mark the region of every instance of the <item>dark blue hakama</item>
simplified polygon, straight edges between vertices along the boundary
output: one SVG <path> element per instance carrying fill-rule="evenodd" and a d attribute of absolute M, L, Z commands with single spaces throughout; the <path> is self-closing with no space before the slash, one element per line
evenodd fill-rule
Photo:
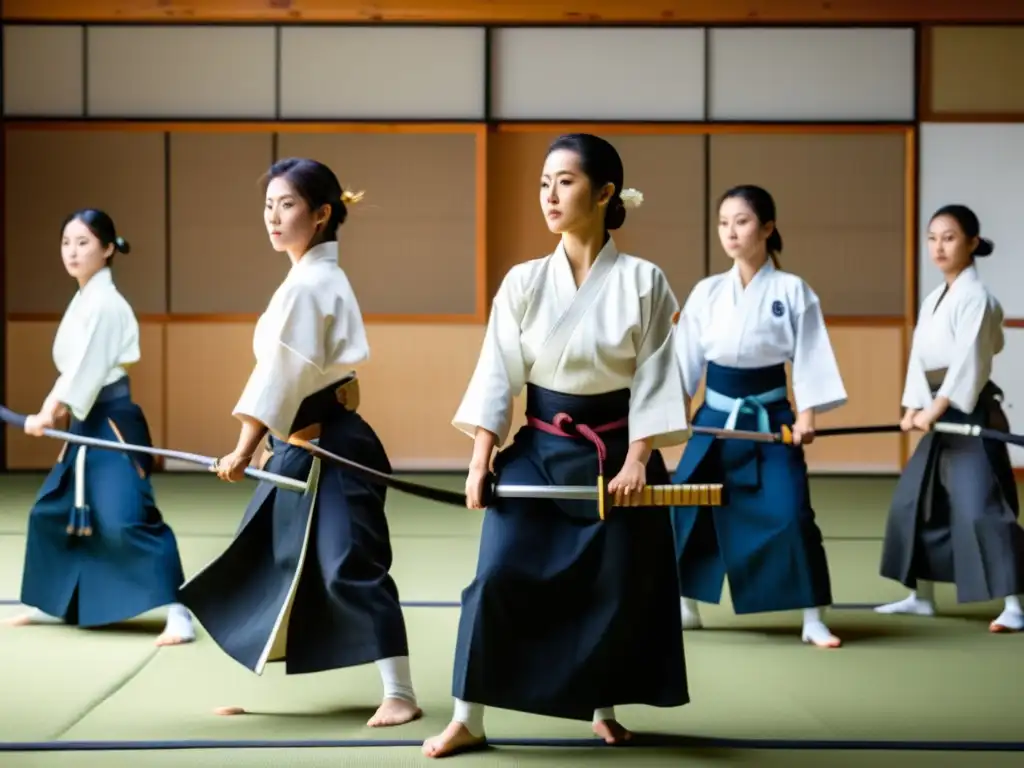
<path fill-rule="evenodd" d="M 725 503 L 722 507 L 674 507 L 671 514 L 675 531 L 680 592 L 682 596 L 707 603 L 719 603 L 726 575 L 735 612 L 741 614 L 809 608 L 831 604 L 831 586 L 823 540 L 811 506 L 804 453 L 801 447 L 733 439 L 717 439 L 712 435 L 694 434 L 689 440 L 671 481 L 675 483 L 724 483 Z M 794 414 L 788 398 L 784 365 L 753 369 L 735 369 L 708 363 L 705 400 L 692 419 L 694 426 L 725 428 L 738 398 L 749 398 L 729 428 L 767 432 L 794 425 Z"/>
<path fill-rule="evenodd" d="M 392 554 L 385 510 L 386 488 L 329 463 L 319 463 L 308 451 L 271 437 L 268 444 L 273 452 L 264 470 L 310 483 L 307 492 L 291 491 L 261 481 L 248 505 L 236 535 L 228 548 L 181 589 L 182 600 L 222 650 L 237 662 L 260 675 L 266 662 L 285 661 L 287 674 L 310 673 L 365 664 L 386 658 L 409 655 L 406 630 L 396 584 L 390 574 Z M 384 473 L 392 472 L 388 457 L 374 430 L 360 415 L 343 407 L 333 395 L 336 383 L 305 400 L 299 414 L 305 423 L 293 425 L 293 433 L 319 423 L 318 444 L 326 450 Z"/>
<path fill-rule="evenodd" d="M 157 506 L 150 480 L 153 458 L 145 454 L 121 452 L 68 443 L 44 481 L 29 516 L 21 602 L 77 626 L 94 627 L 113 624 L 178 601 L 178 587 L 185 581 L 176 539 Z M 71 434 L 150 447 L 152 443 L 147 422 L 141 408 L 131 398 L 129 378 L 125 377 L 103 388 L 85 420 L 72 419 L 68 429 Z M 76 509 L 76 460 L 81 450 L 85 450 L 84 509 Z"/>
<path fill-rule="evenodd" d="M 542 715 L 590 721 L 596 709 L 629 703 L 671 708 L 689 703 L 689 698 L 674 572 L 671 523 L 665 509 L 627 508 L 613 510 L 604 522 L 598 519 L 596 501 L 503 499 L 485 511 L 475 579 L 463 592 L 453 680 L 453 696 L 467 702 Z M 501 484 L 596 486 L 598 469 L 596 445 L 581 438 L 556 436 L 526 425 L 495 459 L 495 473 Z M 550 424 L 561 411 L 591 429 L 617 420 L 628 414 L 629 390 L 580 398 L 528 385 L 527 414 Z M 620 469 L 628 452 L 628 428 L 601 434 L 607 449 L 604 480 L 610 481 Z M 653 452 L 647 467 L 647 484 L 666 484 L 668 474 L 659 451 Z"/>
<path fill-rule="evenodd" d="M 883 545 L 880 574 L 914 590 L 919 580 L 956 584 L 958 602 L 984 601 L 1024 593 L 1024 532 L 1019 523 L 1020 500 L 1007 444 L 971 437 L 932 432 L 924 435 L 900 477 L 891 503 Z M 1008 432 L 1010 428 L 1001 406 L 1002 392 L 990 381 L 983 389 L 973 412 L 968 415 L 950 406 L 942 417 L 943 422 L 966 423 Z"/>

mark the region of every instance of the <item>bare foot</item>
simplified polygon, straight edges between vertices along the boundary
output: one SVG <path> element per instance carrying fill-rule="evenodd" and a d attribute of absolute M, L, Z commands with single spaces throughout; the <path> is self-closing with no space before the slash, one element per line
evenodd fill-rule
<path fill-rule="evenodd" d="M 479 748 L 486 744 L 486 736 L 476 737 L 461 722 L 453 721 L 441 734 L 424 741 L 422 751 L 425 756 L 432 758 L 444 757 Z"/>
<path fill-rule="evenodd" d="M 624 743 L 632 739 L 633 734 L 624 727 L 616 720 L 603 720 L 593 724 L 593 730 L 596 735 L 601 738 L 608 744 L 612 745 Z"/>
<path fill-rule="evenodd" d="M 385 698 L 376 712 L 367 722 L 368 727 L 383 727 L 400 725 L 420 718 L 423 714 L 421 709 L 411 702 L 400 698 Z"/>
<path fill-rule="evenodd" d="M 11 618 L 4 621 L 4 625 L 13 627 L 29 625 L 33 623 L 33 618 L 31 613 L 24 613 Z"/>
<path fill-rule="evenodd" d="M 161 647 L 175 645 L 186 644 L 194 641 L 194 637 L 184 637 L 179 634 L 170 632 L 165 630 L 155 641 L 155 645 Z"/>
<path fill-rule="evenodd" d="M 244 708 L 236 706 L 223 706 L 215 709 L 213 712 L 219 716 L 230 716 L 246 714 L 246 710 Z"/>

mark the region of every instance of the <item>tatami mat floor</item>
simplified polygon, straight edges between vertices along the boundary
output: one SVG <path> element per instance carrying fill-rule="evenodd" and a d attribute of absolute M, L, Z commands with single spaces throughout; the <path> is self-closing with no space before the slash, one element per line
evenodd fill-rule
<path fill-rule="evenodd" d="M 568 766 L 618 764 L 640 767 L 685 759 L 687 766 L 849 766 L 898 760 L 900 765 L 961 766 L 970 761 L 994 767 L 1024 764 L 1024 737 L 1017 708 L 1024 663 L 1024 636 L 991 636 L 986 629 L 999 604 L 957 607 L 949 589 L 939 589 L 941 619 L 879 617 L 869 607 L 905 592 L 877 576 L 879 541 L 893 479 L 816 478 L 812 487 L 829 555 L 837 607 L 829 615 L 830 624 L 847 642 L 840 651 L 821 651 L 800 645 L 798 614 L 734 617 L 728 601 L 704 614 L 710 629 L 685 636 L 693 704 L 673 711 L 623 706 L 621 719 L 642 734 L 649 747 L 629 750 L 598 749 L 586 725 L 496 710 L 488 712 L 488 733 L 498 743 L 494 751 L 456 759 L 463 766 Z M 414 678 L 426 715 L 421 721 L 384 732 L 364 725 L 381 692 L 374 667 L 287 678 L 277 666 L 257 678 L 223 655 L 202 633 L 194 645 L 158 650 L 151 643 L 163 622 L 159 613 L 111 630 L 83 631 L 60 627 L 0 628 L 3 695 L 0 702 L 0 766 L 182 766 L 379 766 L 424 765 L 416 745 L 445 725 L 451 713 L 450 678 L 459 593 L 474 571 L 480 516 L 470 511 L 426 504 L 394 492 L 388 505 L 395 550 L 394 573 L 407 608 Z M 218 553 L 230 538 L 252 485 L 227 486 L 202 475 L 161 475 L 156 480 L 157 497 L 179 539 L 188 574 Z M 14 475 L 0 478 L 0 618 L 17 612 L 26 514 L 42 476 Z M 253 714 L 232 718 L 215 717 L 211 710 L 224 704 L 240 704 Z M 458 489 L 460 478 L 429 476 L 419 480 Z M 905 751 L 869 752 L 870 747 Z"/>

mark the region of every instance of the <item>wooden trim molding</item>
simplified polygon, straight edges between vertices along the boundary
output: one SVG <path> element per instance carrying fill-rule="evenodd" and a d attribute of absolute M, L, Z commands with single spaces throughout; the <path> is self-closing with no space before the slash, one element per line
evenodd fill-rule
<path fill-rule="evenodd" d="M 60 22 L 239 23 L 265 22 L 298 24 L 316 22 L 353 23 L 411 23 L 536 24 L 591 25 L 596 23 L 701 24 L 856 24 L 942 22 L 1010 22 L 1024 20 L 1024 5 L 1017 0 L 976 0 L 968 5 L 958 0 L 841 0 L 833 3 L 814 0 L 638 0 L 626 3 L 621 0 L 487 0 L 376 0 L 370 4 L 359 0 L 122 0 L 4 0 L 3 20 Z"/>
<path fill-rule="evenodd" d="M 351 133 L 441 134 L 460 133 L 478 134 L 487 127 L 483 122 L 412 122 L 326 122 L 278 121 L 160 120 L 106 119 L 102 120 L 84 119 L 51 119 L 45 120 L 23 119 L 14 120 L 6 119 L 5 130 L 118 131 L 132 132 L 213 133 Z"/>
<path fill-rule="evenodd" d="M 495 124 L 494 130 L 500 133 L 586 132 L 608 135 L 624 134 L 635 135 L 708 135 L 741 134 L 898 134 L 914 130 L 914 126 L 909 123 L 859 123 L 773 122 L 769 123 L 745 122 L 575 122 L 568 121 L 549 122 L 500 122 Z"/>

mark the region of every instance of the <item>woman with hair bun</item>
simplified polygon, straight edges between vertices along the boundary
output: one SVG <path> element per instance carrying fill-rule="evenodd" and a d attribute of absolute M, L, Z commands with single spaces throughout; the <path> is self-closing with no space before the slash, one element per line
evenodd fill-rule
<path fill-rule="evenodd" d="M 525 387 L 527 423 L 494 459 L 493 470 L 503 484 L 598 486 L 602 459 L 610 493 L 627 494 L 669 479 L 659 448 L 683 442 L 689 433 L 670 339 L 677 302 L 660 267 L 619 250 L 609 232 L 623 225 L 627 208 L 642 201 L 636 190 L 623 190 L 623 163 L 611 143 L 590 134 L 569 134 L 551 144 L 539 180 L 539 204 L 550 231 L 561 238 L 552 254 L 511 267 L 496 295 L 479 360 L 452 424 L 475 443 L 465 490 L 468 508 L 481 509 L 494 448 L 504 443 L 511 425 L 513 400 Z M 463 592 L 453 677 L 454 716 L 444 732 L 423 742 L 423 753 L 434 759 L 485 745 L 484 713 L 487 706 L 587 722 L 598 736 L 613 745 L 632 737 L 616 718 L 616 704 L 678 707 L 689 702 L 674 572 L 672 533 L 668 516 L 655 510 L 629 507 L 601 521 L 596 502 L 501 498 L 485 511 L 475 578 Z"/>
<path fill-rule="evenodd" d="M 232 414 L 241 424 L 235 450 L 216 461 L 215 470 L 222 481 L 240 481 L 263 439 L 267 437 L 268 471 L 307 482 L 307 492 L 284 490 L 264 481 L 256 488 L 235 537 L 225 552 L 194 576 L 182 589 L 182 599 L 228 656 L 259 675 L 270 662 L 284 662 L 286 674 L 310 673 L 376 663 L 382 681 L 383 700 L 367 724 L 372 727 L 399 725 L 421 717 L 411 678 L 407 633 L 397 587 L 390 573 L 392 554 L 385 508 L 386 487 L 352 474 L 333 464 L 324 465 L 290 438 L 316 441 L 326 450 L 386 474 L 392 473 L 388 455 L 373 429 L 358 412 L 360 386 L 352 368 L 368 359 L 369 347 L 358 301 L 339 261 L 338 229 L 346 222 L 348 207 L 362 197 L 344 190 L 330 167 L 311 159 L 291 158 L 277 161 L 266 174 L 264 221 L 273 249 L 287 254 L 292 266 L 256 325 L 253 341 L 255 365 Z M 241 714 L 244 709 L 226 706 L 220 714 Z"/>
<path fill-rule="evenodd" d="M 782 250 L 774 200 L 766 190 L 751 184 L 728 189 L 719 202 L 718 230 L 721 244 L 734 263 L 730 271 L 705 278 L 694 287 L 682 311 L 675 333 L 675 347 L 688 403 L 705 377 L 705 397 L 692 422 L 698 426 L 768 432 L 791 427 L 794 445 L 777 445 L 697 434 L 688 443 L 673 476 L 673 483 L 724 482 L 726 502 L 721 508 L 673 507 L 683 625 L 688 630 L 703 626 L 697 602 L 718 603 L 727 577 L 736 614 L 802 609 L 803 613 L 802 642 L 835 649 L 841 643 L 823 622 L 822 609 L 832 603 L 830 576 L 822 538 L 811 504 L 803 446 L 813 441 L 816 415 L 840 407 L 848 399 L 816 294 L 800 277 L 780 270 L 778 255 Z M 792 364 L 793 406 L 788 395 L 786 363 Z"/>
<path fill-rule="evenodd" d="M 912 589 L 908 598 L 876 608 L 879 613 L 931 616 L 935 614 L 934 582 L 955 583 L 958 603 L 1004 600 L 1003 612 L 989 625 L 992 632 L 1024 631 L 1024 614 L 1019 597 L 1024 590 L 1024 530 L 1020 527 L 1018 493 L 1007 445 L 1002 442 L 930 431 L 938 420 L 1008 431 L 1009 425 L 1001 406 L 1002 392 L 991 380 L 993 358 L 1004 349 L 1003 310 L 979 276 L 974 259 L 993 254 L 993 242 L 981 236 L 977 214 L 964 205 L 947 205 L 935 212 L 929 223 L 928 245 L 931 258 L 945 280 L 923 300 L 913 339 L 903 398 L 902 430 L 925 432 L 901 476 L 891 504 L 881 558 L 881 575 Z"/>
<path fill-rule="evenodd" d="M 178 599 L 178 589 L 184 579 L 176 538 L 157 507 L 150 480 L 154 460 L 145 454 L 86 449 L 83 445 L 66 444 L 43 484 L 29 517 L 21 601 L 34 609 L 12 620 L 10 624 L 63 623 L 92 628 L 121 622 L 162 606 L 170 606 L 165 627 L 156 642 L 161 646 L 191 642 L 195 636 L 191 618 Z M 53 346 L 53 360 L 60 375 L 38 412 L 26 419 L 25 432 L 35 436 L 67 419 L 71 434 L 147 446 L 152 445 L 144 412 L 132 399 L 128 369 L 140 360 L 139 329 L 133 310 L 114 284 L 111 267 L 116 252 L 130 253 L 129 244 L 117 234 L 113 219 L 103 211 L 87 208 L 69 215 L 62 226 L 61 253 L 65 269 L 80 284 L 60 323 Z"/>

